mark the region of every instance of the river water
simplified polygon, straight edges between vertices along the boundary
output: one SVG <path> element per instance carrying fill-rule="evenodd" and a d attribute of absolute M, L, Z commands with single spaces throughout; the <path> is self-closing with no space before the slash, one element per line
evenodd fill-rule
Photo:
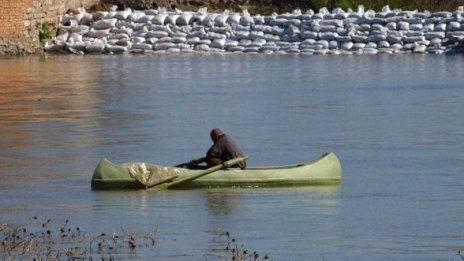
<path fill-rule="evenodd" d="M 61 225 L 67 219 L 90 235 L 121 230 L 139 233 L 153 230 L 157 241 L 155 248 L 143 248 L 123 259 L 143 260 L 157 258 L 161 260 L 223 260 L 220 253 L 214 253 L 219 231 L 228 231 L 236 239 L 237 245 L 278 260 L 461 260 L 457 251 L 464 251 L 464 87 L 464 56 L 426 55 L 323 56 L 283 55 L 157 54 L 156 55 L 23 57 L 0 60 L 0 223 L 29 224 L 33 216 Z M 202 156 L 210 145 L 209 130 L 217 126 L 235 138 L 249 157 L 248 165 L 273 165 L 305 162 L 329 151 L 335 152 L 342 162 L 343 180 L 340 186 L 283 188 L 218 188 L 180 191 L 90 191 L 90 177 L 100 159 L 106 157 L 117 163 L 140 161 L 171 165 Z"/>

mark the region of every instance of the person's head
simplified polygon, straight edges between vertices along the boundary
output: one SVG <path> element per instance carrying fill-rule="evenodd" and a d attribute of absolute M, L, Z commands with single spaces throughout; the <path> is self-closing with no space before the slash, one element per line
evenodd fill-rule
<path fill-rule="evenodd" d="M 220 137 L 225 134 L 224 133 L 221 129 L 215 128 L 210 132 L 210 136 L 213 142 L 216 142 L 219 138 Z"/>

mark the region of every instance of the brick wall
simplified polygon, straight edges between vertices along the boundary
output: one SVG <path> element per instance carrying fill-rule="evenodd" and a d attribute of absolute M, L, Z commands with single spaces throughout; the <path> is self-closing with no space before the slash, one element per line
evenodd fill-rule
<path fill-rule="evenodd" d="M 68 9 L 91 5 L 100 1 L 98 0 L 0 0 L 0 55 L 8 54 L 33 53 L 40 45 L 38 29 L 38 25 L 45 22 L 57 25 L 61 17 Z"/>
<path fill-rule="evenodd" d="M 24 30 L 24 17 L 27 10 L 29 8 L 32 6 L 32 0 L 0 0 L 0 37 L 3 37 L 13 39 L 21 39 L 25 37 Z"/>

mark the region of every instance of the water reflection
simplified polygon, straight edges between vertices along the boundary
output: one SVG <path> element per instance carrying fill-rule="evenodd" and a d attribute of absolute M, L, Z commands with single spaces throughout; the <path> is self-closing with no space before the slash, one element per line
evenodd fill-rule
<path fill-rule="evenodd" d="M 263 205 L 262 208 L 270 207 L 278 205 L 281 199 L 288 199 L 290 193 L 294 197 L 294 202 L 290 205 L 298 204 L 298 202 L 305 204 L 309 203 L 319 206 L 320 214 L 325 215 L 334 215 L 338 213 L 338 208 L 341 185 L 333 186 L 317 186 L 301 187 L 279 188 L 217 188 L 205 190 L 206 205 L 211 216 L 235 216 L 245 210 L 244 202 L 248 202 L 255 193 L 259 193 L 259 200 L 262 200 L 263 193 L 268 196 Z M 285 206 L 288 207 L 289 203 L 285 201 Z"/>
<path fill-rule="evenodd" d="M 14 173 L 20 173 L 23 166 L 37 166 L 36 172 L 30 174 L 39 177 L 43 177 L 51 174 L 49 169 L 43 173 L 40 168 L 47 169 L 46 166 L 56 166 L 56 162 L 60 162 L 60 158 L 67 162 L 80 159 L 70 159 L 64 155 L 66 150 L 71 147 L 88 147 L 93 146 L 96 139 L 96 133 L 92 131 L 91 127 L 96 125 L 96 119 L 99 113 L 96 106 L 101 102 L 97 91 L 98 87 L 97 80 L 100 75 L 101 65 L 101 60 L 70 56 L 62 57 L 53 56 L 39 57 L 34 56 L 11 59 L 0 59 L 0 87 L 0 148 L 0 164 L 4 170 L 3 174 L 12 177 Z"/>

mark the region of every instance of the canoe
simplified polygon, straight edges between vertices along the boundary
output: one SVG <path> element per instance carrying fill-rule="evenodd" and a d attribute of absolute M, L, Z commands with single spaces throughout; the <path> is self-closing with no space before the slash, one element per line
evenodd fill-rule
<path fill-rule="evenodd" d="M 156 189 L 170 189 L 175 188 L 182 189 L 208 187 L 260 187 L 283 186 L 324 185 L 330 185 L 339 184 L 341 180 L 341 165 L 338 157 L 332 152 L 323 154 L 321 157 L 306 163 L 281 166 L 259 167 L 247 167 L 246 169 L 232 168 L 222 169 L 196 179 L 190 180 L 174 186 L 169 186 L 180 179 L 184 180 L 199 174 L 203 170 L 192 170 L 184 168 L 170 167 L 163 167 L 176 174 L 166 178 L 151 188 Z M 107 159 L 102 159 L 94 171 L 91 181 L 91 190 L 143 189 L 148 187 L 136 178 L 133 173 L 131 168 L 132 164 L 115 164 Z M 164 168 L 158 165 L 154 165 L 156 169 Z M 148 164 L 149 168 L 153 165 Z"/>

